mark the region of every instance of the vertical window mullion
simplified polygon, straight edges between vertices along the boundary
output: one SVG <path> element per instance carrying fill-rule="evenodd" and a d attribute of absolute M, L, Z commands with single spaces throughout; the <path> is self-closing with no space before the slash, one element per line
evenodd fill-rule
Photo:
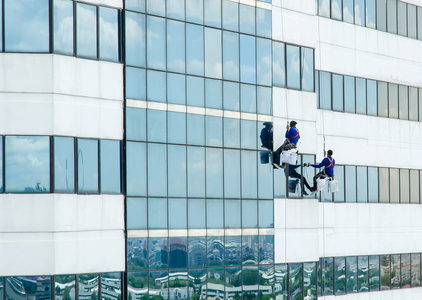
<path fill-rule="evenodd" d="M 2 28 L 1 33 L 2 43 L 1 52 L 4 52 L 5 50 L 5 15 L 4 10 L 5 4 L 5 0 L 0 0 L 2 3 L 1 11 L 2 17 Z M 5 297 L 4 299 L 6 299 Z"/>
<path fill-rule="evenodd" d="M 54 154 L 54 136 L 50 136 L 50 193 L 54 193 L 55 191 L 55 173 L 54 166 L 55 168 L 54 159 L 55 155 Z"/>
<path fill-rule="evenodd" d="M 99 6 L 96 6 L 96 44 L 97 50 L 96 54 L 98 61 L 100 58 L 100 36 L 99 23 L 100 15 Z"/>
<path fill-rule="evenodd" d="M 49 0 L 49 52 L 52 53 L 54 52 L 54 12 L 53 8 L 54 6 L 53 1 L 55 0 Z"/>
<path fill-rule="evenodd" d="M 5 149 L 6 151 L 5 144 L 5 140 L 6 142 L 5 136 L 1 136 L 2 144 L 2 184 L 3 190 L 2 188 L 2 193 L 5 193 L 5 187 L 6 181 L 5 177 L 6 173 L 5 166 L 6 166 L 5 159 Z M 5 297 L 4 299 L 6 299 Z"/>
<path fill-rule="evenodd" d="M 74 185 L 75 191 L 78 195 L 79 191 L 79 184 L 78 186 L 79 174 L 78 164 L 79 158 L 79 153 L 78 149 L 79 139 L 77 138 L 73 138 L 75 139 L 74 144 L 74 160 L 75 178 Z"/>
<path fill-rule="evenodd" d="M 73 56 L 77 56 L 77 14 L 76 5 L 76 1 L 73 1 L 73 17 L 74 15 L 73 22 Z"/>
<path fill-rule="evenodd" d="M 101 194 L 101 140 L 97 140 L 97 151 L 98 149 L 97 156 L 98 156 L 97 161 L 98 182 L 98 194 Z"/>

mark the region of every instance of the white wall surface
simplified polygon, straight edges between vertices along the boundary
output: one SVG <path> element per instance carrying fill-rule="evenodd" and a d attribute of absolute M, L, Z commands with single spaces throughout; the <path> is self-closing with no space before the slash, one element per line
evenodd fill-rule
<path fill-rule="evenodd" d="M 98 5 L 111 6 L 117 8 L 123 8 L 123 0 L 82 0 L 79 2 L 84 2 Z"/>
<path fill-rule="evenodd" d="M 124 212 L 123 195 L 86 195 L 64 194 L 2 194 L 0 198 L 0 220 L 0 262 L 2 276 L 23 275 L 44 275 L 123 271 L 125 266 Z"/>
<path fill-rule="evenodd" d="M 51 54 L 5 54 L 0 54 L 0 134 L 57 135 L 104 138 L 122 139 L 123 133 L 123 66 L 119 64 Z"/>

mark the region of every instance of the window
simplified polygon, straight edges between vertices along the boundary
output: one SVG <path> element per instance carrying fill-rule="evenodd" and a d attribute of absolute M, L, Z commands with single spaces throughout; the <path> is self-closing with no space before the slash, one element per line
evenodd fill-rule
<path fill-rule="evenodd" d="M 380 255 L 380 278 L 381 278 L 380 282 L 381 286 L 380 285 L 380 290 L 389 290 L 390 288 L 390 255 Z"/>
<path fill-rule="evenodd" d="M 167 161 L 168 175 L 168 195 L 171 197 L 186 197 L 187 193 L 186 187 L 187 181 L 186 156 L 186 151 L 187 151 L 185 146 L 172 145 L 168 145 L 168 157 Z"/>
<path fill-rule="evenodd" d="M 240 34 L 240 81 L 246 83 L 255 84 L 256 82 L 256 38 L 252 36 Z"/>
<path fill-rule="evenodd" d="M 355 93 L 356 92 L 355 85 L 355 77 L 349 76 L 344 76 L 344 98 L 345 111 L 347 112 L 354 113 L 356 112 L 355 108 L 356 104 Z"/>
<path fill-rule="evenodd" d="M 285 87 L 286 85 L 285 56 L 285 45 L 286 44 L 274 41 L 272 42 L 273 52 L 272 50 L 273 54 L 272 53 L 273 59 L 273 85 L 276 86 L 281 87 Z"/>
<path fill-rule="evenodd" d="M 257 84 L 262 85 L 271 86 L 272 82 L 272 74 L 271 51 L 271 40 L 261 38 L 257 38 L 257 66 L 256 64 L 257 72 Z M 308 84 L 313 85 L 313 53 L 312 55 L 312 67 L 307 66 L 306 70 L 307 74 Z M 306 57 L 308 65 L 311 63 L 309 55 Z M 310 83 L 309 82 L 310 78 L 309 77 L 309 71 L 312 79 Z M 306 58 L 302 55 L 302 61 Z M 308 85 L 308 90 L 310 87 Z M 305 77 L 302 78 L 305 79 Z"/>
<path fill-rule="evenodd" d="M 206 78 L 205 81 L 205 105 L 207 108 L 222 109 L 222 81 L 220 80 L 210 79 Z"/>
<path fill-rule="evenodd" d="M 121 194 L 121 167 L 120 163 L 121 159 L 121 150 L 120 141 L 112 140 L 100 140 L 101 150 L 100 152 L 101 156 L 101 168 L 100 166 L 101 174 L 101 193 L 114 194 Z"/>
<path fill-rule="evenodd" d="M 257 200 L 242 200 L 242 228 L 257 228 L 258 226 L 258 217 L 257 213 L 258 211 L 258 207 Z"/>
<path fill-rule="evenodd" d="M 257 165 L 256 154 L 254 151 L 250 151 L 242 150 L 241 153 L 241 192 L 242 198 L 251 199 L 257 199 L 257 180 L 258 182 L 257 173 Z"/>
<path fill-rule="evenodd" d="M 73 13 L 73 1 L 69 0 L 54 0 L 54 20 L 53 18 L 54 26 L 54 52 L 69 55 L 73 55 L 74 47 L 73 40 L 73 24 L 74 20 Z M 116 42 L 116 46 L 118 45 Z"/>
<path fill-rule="evenodd" d="M 379 186 L 378 179 L 378 168 L 374 167 L 368 167 L 368 201 L 374 203 L 379 202 L 379 195 L 378 190 Z"/>
<path fill-rule="evenodd" d="M 210 26 L 214 27 L 221 28 L 221 9 L 222 3 L 221 5 L 221 0 L 204 0 L 204 24 Z"/>
<path fill-rule="evenodd" d="M 333 96 L 332 94 L 333 102 L 333 110 L 338 111 L 344 111 L 344 102 L 343 81 L 343 77 L 342 75 L 332 74 L 332 90 Z M 328 108 L 328 105 L 325 106 Z"/>
<path fill-rule="evenodd" d="M 391 168 L 390 171 L 390 203 L 399 203 L 400 194 L 399 187 L 399 169 L 395 169 Z"/>
<path fill-rule="evenodd" d="M 166 88 L 166 73 L 164 72 L 151 70 L 147 70 L 147 100 L 151 101 L 164 102 L 165 104 L 167 95 Z"/>
<path fill-rule="evenodd" d="M 99 193 L 98 166 L 98 141 L 90 139 L 78 139 L 78 193 Z"/>
<path fill-rule="evenodd" d="M 126 138 L 129 140 L 146 141 L 146 110 L 137 108 L 127 107 L 126 110 Z"/>
<path fill-rule="evenodd" d="M 331 108 L 331 77 L 329 72 L 320 71 L 320 100 L 319 99 L 321 109 L 325 109 L 330 110 Z M 339 104 L 337 102 L 336 107 L 339 107 Z"/>
<path fill-rule="evenodd" d="M 415 5 L 407 4 L 407 27 L 408 33 L 407 31 L 408 37 L 416 39 L 417 37 L 417 8 Z"/>
<path fill-rule="evenodd" d="M 239 81 L 239 34 L 227 31 L 223 31 L 223 67 L 222 65 L 223 71 L 223 79 L 228 80 Z M 226 82 L 223 83 L 226 84 Z"/>
<path fill-rule="evenodd" d="M 411 285 L 411 261 L 410 254 L 401 254 L 401 288 L 409 288 Z"/>
<path fill-rule="evenodd" d="M 132 10 L 140 12 L 145 12 L 145 0 L 125 0 L 126 9 L 128 10 Z"/>
<path fill-rule="evenodd" d="M 270 38 L 272 37 L 272 11 L 270 10 L 264 9 L 257 7 L 256 8 L 256 34 L 259 36 Z"/>
<path fill-rule="evenodd" d="M 366 82 L 367 92 L 366 90 L 367 100 L 367 114 L 369 115 L 376 116 L 377 114 L 377 110 L 378 106 L 377 101 L 377 81 L 367 79 Z"/>
<path fill-rule="evenodd" d="M 358 268 L 357 272 L 358 278 L 357 276 L 358 281 L 358 285 L 357 289 L 359 293 L 362 292 L 368 292 L 369 290 L 369 274 L 368 270 L 369 270 L 368 260 L 368 256 L 359 256 L 358 259 Z"/>
<path fill-rule="evenodd" d="M 185 19 L 185 0 L 167 0 L 167 2 L 166 6 L 167 12 L 166 13 L 168 18 L 183 20 Z M 127 9 L 127 5 L 126 3 L 126 7 Z"/>
<path fill-rule="evenodd" d="M 224 149 L 224 198 L 240 198 L 241 189 L 240 172 L 240 151 L 238 150 Z"/>
<path fill-rule="evenodd" d="M 186 51 L 185 46 L 185 23 L 171 20 L 167 20 L 167 54 L 167 70 L 174 72 L 185 73 L 185 55 Z"/>
<path fill-rule="evenodd" d="M 346 258 L 344 257 L 336 257 L 335 260 L 335 270 L 334 268 L 335 274 L 335 283 L 336 289 L 335 294 L 337 295 L 341 295 L 346 293 Z"/>
<path fill-rule="evenodd" d="M 334 193 L 334 202 L 345 202 L 345 180 L 344 176 L 345 168 L 344 166 L 336 165 L 335 168 L 335 179 L 339 180 L 338 181 L 338 189 L 339 189 L 337 193 Z"/>
<path fill-rule="evenodd" d="M 222 119 L 224 118 L 219 117 L 209 116 L 205 116 L 206 126 L 206 145 L 209 146 L 214 146 L 219 147 L 223 146 L 223 124 Z"/>
<path fill-rule="evenodd" d="M 146 48 L 145 15 L 126 11 L 125 14 L 125 33 L 126 37 L 125 42 L 125 55 L 126 65 L 145 67 L 146 65 Z M 126 3 L 126 8 L 128 5 Z"/>
<path fill-rule="evenodd" d="M 390 186 L 389 181 L 389 169 L 387 168 L 379 168 L 379 201 L 382 203 L 388 203 L 390 198 L 389 187 Z"/>
<path fill-rule="evenodd" d="M 186 72 L 189 74 L 203 76 L 204 74 L 204 38 L 203 27 L 201 26 L 190 24 L 186 24 Z M 199 1 L 195 0 L 196 1 L 188 1 L 186 4 L 186 10 L 188 13 L 188 7 Z"/>
<path fill-rule="evenodd" d="M 325 17 L 330 17 L 330 0 L 318 0 L 319 4 L 319 15 Z"/>
<path fill-rule="evenodd" d="M 152 109 L 148 109 L 147 112 L 147 137 L 148 141 L 153 142 L 161 142 L 165 143 L 167 140 L 166 132 L 166 128 L 165 124 L 167 123 L 166 120 L 167 115 L 166 111 L 156 110 Z"/>
<path fill-rule="evenodd" d="M 174 112 L 168 112 L 167 115 L 167 125 L 168 139 L 168 143 L 186 144 L 186 114 L 182 113 Z"/>
<path fill-rule="evenodd" d="M 209 229 L 224 228 L 224 222 L 223 215 L 224 217 L 223 208 L 223 200 L 221 199 L 208 199 L 206 200 L 207 206 L 207 228 Z M 209 248 L 208 251 L 212 253 L 212 249 Z"/>
<path fill-rule="evenodd" d="M 187 200 L 183 198 L 169 198 L 168 201 L 168 207 L 169 221 L 168 219 L 169 225 L 169 229 L 187 229 Z M 172 256 L 171 253 L 170 256 Z"/>
<path fill-rule="evenodd" d="M 147 16 L 147 67 L 160 70 L 166 70 L 166 40 L 165 36 L 166 26 L 165 19 L 157 17 L 151 16 Z"/>
<path fill-rule="evenodd" d="M 54 188 L 56 193 L 74 193 L 75 189 L 75 169 L 74 171 L 75 163 L 74 161 L 75 157 L 75 153 L 74 138 L 64 137 L 54 137 Z"/>
<path fill-rule="evenodd" d="M 386 82 L 378 82 L 378 87 L 377 91 L 378 99 L 378 115 L 382 117 L 388 117 L 388 86 Z"/>
<path fill-rule="evenodd" d="M 417 170 L 410 170 L 410 202 L 413 203 L 420 203 L 419 196 L 420 193 L 419 188 L 419 171 Z"/>
<path fill-rule="evenodd" d="M 301 81 L 302 90 L 312 92 L 314 91 L 314 50 L 310 48 L 302 47 L 301 58 L 301 71 L 302 83 Z"/>
<path fill-rule="evenodd" d="M 383 31 L 387 31 L 387 5 L 386 1 L 388 0 L 376 0 L 376 7 L 377 11 L 376 16 L 376 22 L 377 26 L 376 27 L 377 29 Z"/>
<path fill-rule="evenodd" d="M 149 198 L 148 201 L 148 228 L 151 229 L 167 229 L 167 211 L 168 213 L 167 205 L 167 198 Z M 150 253 L 152 249 L 150 247 Z M 151 237 L 150 240 L 151 242 Z"/>
<path fill-rule="evenodd" d="M 367 88 L 366 87 L 366 80 L 362 78 L 356 78 L 356 113 L 361 114 L 366 114 L 367 101 L 366 92 Z"/>
<path fill-rule="evenodd" d="M 353 24 L 354 22 L 354 13 L 353 0 L 343 0 L 343 21 Z"/>
<path fill-rule="evenodd" d="M 407 36 L 407 3 L 399 1 L 397 1 L 397 15 L 398 19 L 397 22 L 398 30 L 398 34 L 403 36 Z"/>
<path fill-rule="evenodd" d="M 224 204 L 225 214 L 225 228 L 241 228 L 241 201 L 239 200 L 225 200 Z M 240 247 L 240 241 L 237 247 L 241 248 Z M 226 244 L 226 254 L 227 252 L 227 242 Z M 237 264 L 240 264 L 240 254 L 239 257 L 239 263 Z M 226 242 L 228 237 L 226 235 Z M 237 250 L 239 248 L 237 248 L 233 250 Z M 227 256 L 226 258 L 226 263 L 227 261 Z"/>
<path fill-rule="evenodd" d="M 357 169 L 357 202 L 368 202 L 368 188 L 367 171 L 367 167 L 358 166 Z"/>
<path fill-rule="evenodd" d="M 372 255 L 374 256 L 369 256 L 369 287 L 370 291 L 379 291 L 380 289 L 380 256 L 376 255 Z"/>
<path fill-rule="evenodd" d="M 300 47 L 291 45 L 286 45 L 286 50 L 287 56 L 286 60 L 287 64 L 287 87 L 293 89 L 300 89 L 300 59 L 299 61 L 300 55 Z"/>
<path fill-rule="evenodd" d="M 400 169 L 400 202 L 403 203 L 410 203 L 410 188 L 409 170 L 407 169 Z"/>
<path fill-rule="evenodd" d="M 205 199 L 195 199 L 192 198 L 188 199 L 188 228 L 190 229 L 194 229 L 205 228 L 206 224 L 205 223 Z M 203 237 L 199 238 L 197 239 L 203 239 L 201 238 Z M 205 252 L 205 248 L 203 251 Z M 189 238 L 192 239 L 194 238 Z"/>
<path fill-rule="evenodd" d="M 418 39 L 421 40 L 422 40 L 422 7 L 417 7 L 417 31 Z"/>
<path fill-rule="evenodd" d="M 165 158 L 167 157 L 167 149 L 166 145 L 149 143 L 148 146 L 148 151 L 147 155 L 148 159 L 147 164 L 148 178 L 151 180 L 148 180 L 148 195 L 151 196 L 163 197 L 167 196 L 167 162 Z"/>
<path fill-rule="evenodd" d="M 126 192 L 128 196 L 146 196 L 147 194 L 146 160 L 146 143 L 127 142 L 126 145 Z"/>
<path fill-rule="evenodd" d="M 240 32 L 248 34 L 255 35 L 255 6 L 252 6 L 243 4 L 239 4 L 239 12 L 240 28 Z"/>
<path fill-rule="evenodd" d="M 302 264 L 298 263 L 294 264 L 290 263 L 288 264 L 289 268 L 289 276 L 291 284 L 290 287 L 290 299 L 295 299 L 293 298 L 298 297 L 297 299 L 302 299 L 303 292 L 302 290 L 303 280 L 302 278 L 303 268 Z"/>
<path fill-rule="evenodd" d="M 342 18 L 342 0 L 331 0 L 331 18 L 333 19 L 340 20 L 341 22 Z"/>
<path fill-rule="evenodd" d="M 404 86 L 400 85 L 399 88 L 399 118 L 404 120 L 408 120 L 409 118 L 409 95 L 408 90 L 409 92 L 408 86 Z"/>
<path fill-rule="evenodd" d="M 375 29 L 376 27 L 376 18 L 377 14 L 376 7 L 376 0 L 366 0 L 366 27 L 373 28 Z"/>
<path fill-rule="evenodd" d="M 223 28 L 229 30 L 238 31 L 239 29 L 239 10 L 238 8 L 239 4 L 235 2 L 228 0 L 223 0 L 222 5 L 222 22 Z"/>
<path fill-rule="evenodd" d="M 356 202 L 357 198 L 356 191 L 356 167 L 354 166 L 345 166 L 345 178 L 346 202 Z"/>
<path fill-rule="evenodd" d="M 409 120 L 414 121 L 418 121 L 418 89 L 413 87 L 409 87 Z"/>
<path fill-rule="evenodd" d="M 213 78 L 222 78 L 222 47 L 221 30 L 214 29 L 205 27 L 205 76 Z"/>
<path fill-rule="evenodd" d="M 227 118 L 223 118 L 224 128 L 224 147 L 233 148 L 239 148 L 240 146 L 240 120 L 238 119 Z"/>
<path fill-rule="evenodd" d="M 412 253 L 411 256 L 411 287 L 419 287 L 421 282 L 421 277 L 420 258 L 421 258 L 420 253 Z"/>
<path fill-rule="evenodd" d="M 206 196 L 212 198 L 223 198 L 223 150 L 214 148 L 206 148 Z"/>
<path fill-rule="evenodd" d="M 241 111 L 244 112 L 252 113 L 256 113 L 256 86 L 254 85 L 240 84 L 241 90 Z"/>
<path fill-rule="evenodd" d="M 395 254 L 390 256 L 391 258 L 390 264 L 391 274 L 391 289 L 398 289 L 400 288 L 401 280 L 401 255 L 399 254 Z"/>
<path fill-rule="evenodd" d="M 258 86 L 257 89 L 257 113 L 260 114 L 271 115 L 272 113 L 272 88 L 270 87 L 264 87 Z"/>
<path fill-rule="evenodd" d="M 333 258 L 323 258 L 322 261 L 322 266 L 323 274 L 322 272 L 323 284 L 323 295 L 333 295 L 334 293 L 334 271 Z"/>
<path fill-rule="evenodd" d="M 397 0 L 387 0 L 387 31 L 391 33 L 397 33 Z"/>
<path fill-rule="evenodd" d="M 355 24 L 363 26 L 365 26 L 365 0 L 355 0 L 355 20 Z"/>
<path fill-rule="evenodd" d="M 129 197 L 126 202 L 127 208 L 127 228 L 130 230 L 136 230 L 147 229 L 147 219 L 148 221 L 147 214 L 148 211 L 147 206 L 147 198 L 137 198 Z"/>
<path fill-rule="evenodd" d="M 165 0 L 146 0 L 147 13 L 161 16 L 165 16 Z"/>
<path fill-rule="evenodd" d="M 194 23 L 203 24 L 203 19 L 204 9 L 203 0 L 189 0 L 191 1 L 186 1 L 186 21 Z"/>
<path fill-rule="evenodd" d="M 100 47 L 99 51 L 100 59 L 115 62 L 119 62 L 119 28 L 118 24 L 119 16 L 119 10 L 105 7 L 99 7 L 99 35 Z"/>
<path fill-rule="evenodd" d="M 76 3 L 76 52 L 77 56 L 95 59 L 97 56 L 97 6 L 80 3 Z"/>

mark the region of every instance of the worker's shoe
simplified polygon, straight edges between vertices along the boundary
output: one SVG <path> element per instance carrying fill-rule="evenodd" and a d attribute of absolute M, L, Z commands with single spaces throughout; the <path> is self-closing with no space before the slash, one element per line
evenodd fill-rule
<path fill-rule="evenodd" d="M 276 169 L 279 169 L 280 167 L 277 163 L 273 163 L 273 167 Z"/>

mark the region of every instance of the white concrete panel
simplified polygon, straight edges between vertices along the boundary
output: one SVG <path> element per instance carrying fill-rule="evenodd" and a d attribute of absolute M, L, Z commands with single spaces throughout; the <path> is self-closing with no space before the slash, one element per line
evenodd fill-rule
<path fill-rule="evenodd" d="M 305 229 L 307 228 L 312 229 L 316 229 L 318 225 L 318 214 L 314 213 L 318 210 L 318 202 L 314 199 L 287 199 L 285 205 L 286 217 L 285 215 L 286 220 L 285 224 L 286 228 L 293 229 Z"/>
<path fill-rule="evenodd" d="M 318 229 L 286 229 L 286 261 L 283 262 L 298 262 L 317 261 L 319 260 L 318 245 Z M 274 251 L 278 251 L 277 247 Z"/>
<path fill-rule="evenodd" d="M 99 5 L 105 6 L 109 6 L 122 9 L 123 7 L 123 0 L 84 0 L 80 2 L 84 2 Z"/>
<path fill-rule="evenodd" d="M 274 247 L 275 255 L 274 260 L 275 258 L 275 263 L 282 263 L 286 262 L 286 229 L 277 229 L 276 227 L 275 231 L 274 242 Z"/>
<path fill-rule="evenodd" d="M 274 228 L 278 229 L 282 229 L 286 228 L 286 199 L 274 199 Z"/>
<path fill-rule="evenodd" d="M 314 4 L 307 6 L 313 9 L 313 11 L 311 14 L 307 14 L 300 12 L 282 8 L 281 16 L 282 20 L 282 41 L 287 43 L 300 45 L 312 48 L 316 48 L 316 37 L 318 34 L 317 30 L 317 26 L 315 26 L 316 18 L 314 15 L 314 10 L 315 10 Z M 314 2 L 311 0 L 308 0 L 308 2 Z M 292 3 L 294 2 L 290 1 Z"/>
<path fill-rule="evenodd" d="M 311 15 L 315 15 L 315 0 L 281 0 L 281 5 L 283 8 L 299 12 L 305 14 Z M 274 2 L 273 5 L 274 7 Z"/>

